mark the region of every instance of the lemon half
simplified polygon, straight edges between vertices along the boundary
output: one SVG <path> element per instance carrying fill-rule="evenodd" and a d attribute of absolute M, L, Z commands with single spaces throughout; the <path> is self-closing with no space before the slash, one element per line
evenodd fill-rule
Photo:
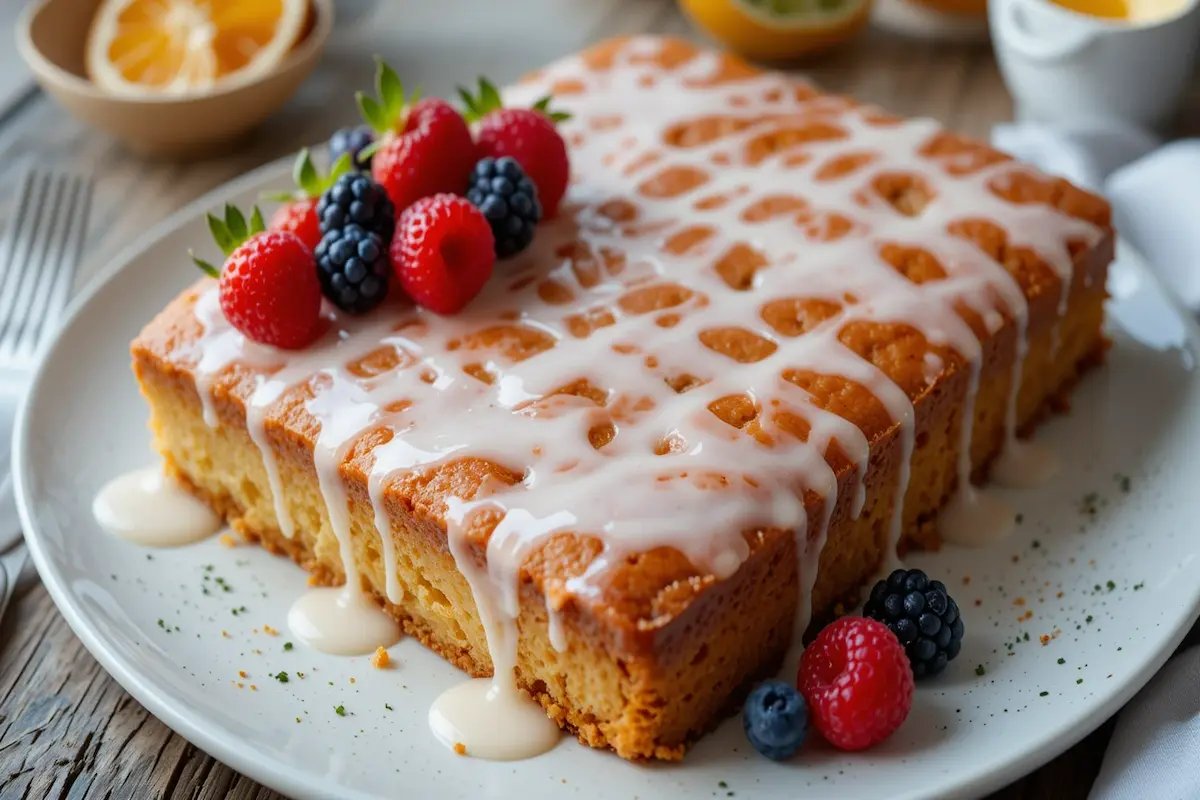
<path fill-rule="evenodd" d="M 729 48 L 749 58 L 763 60 L 786 60 L 808 55 L 831 48 L 852 38 L 866 25 L 870 10 L 870 0 L 679 0 L 683 11 L 702 29 Z"/>

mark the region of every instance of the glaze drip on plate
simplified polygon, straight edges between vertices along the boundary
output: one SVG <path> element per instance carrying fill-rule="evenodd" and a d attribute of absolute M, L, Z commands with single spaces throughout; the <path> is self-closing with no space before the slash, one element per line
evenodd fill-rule
<path fill-rule="evenodd" d="M 246 403 L 248 422 L 270 478 L 281 531 L 294 530 L 276 490 L 280 480 L 270 433 L 283 397 L 304 392 L 304 410 L 321 426 L 314 457 L 331 529 L 341 548 L 348 592 L 358 592 L 342 470 L 349 453 L 370 433 L 368 484 L 390 600 L 401 599 L 386 489 L 405 477 L 468 457 L 497 465 L 496 477 L 440 509 L 458 568 L 468 580 L 486 632 L 498 692 L 514 692 L 521 565 L 552 536 L 572 532 L 597 538 L 603 549 L 586 571 L 565 582 L 565 595 L 587 595 L 608 566 L 630 555 L 669 546 L 719 580 L 734 574 L 751 552 L 747 533 L 771 528 L 795 532 L 801 577 L 792 662 L 809 619 L 818 563 L 839 491 L 848 491 L 853 515 L 863 512 L 872 435 L 896 435 L 902 456 L 881 567 L 894 564 L 915 437 L 913 399 L 951 371 L 967 370 L 970 378 L 960 445 L 954 527 L 1001 511 L 997 497 L 970 484 L 973 407 L 983 358 L 981 338 L 1012 324 L 1019 342 L 1005 421 L 1005 444 L 1012 452 L 1029 315 L 1025 293 L 1006 268 L 978 243 L 998 234 L 1009 252 L 1033 253 L 1050 270 L 1066 299 L 1072 272 L 1071 242 L 1097 243 L 1098 228 L 1041 204 L 1019 203 L 1023 182 L 1046 180 L 1023 166 L 950 136 L 928 121 L 901 121 L 777 74 L 730 75 L 730 62 L 703 53 L 680 64 L 660 56 L 658 39 L 631 39 L 604 66 L 576 57 L 559 62 L 509 93 L 508 104 L 525 105 L 550 90 L 574 117 L 561 128 L 572 150 L 573 183 L 558 219 L 541 227 L 530 251 L 500 266 L 489 287 L 463 314 L 449 319 L 408 307 L 357 319 L 334 316 L 325 338 L 301 353 L 269 353 L 246 342 L 216 313 L 215 287 L 204 289 L 195 306 L 203 332 L 191 356 L 206 385 L 236 362 L 265 373 Z M 887 326 L 921 338 L 924 352 L 904 375 L 890 375 L 870 360 L 870 326 Z M 891 428 L 867 431 L 841 416 L 822 384 L 868 391 L 886 413 Z M 570 648 L 559 596 L 548 610 L 554 647 Z M 471 726 L 451 718 L 463 704 L 439 700 L 440 713 L 458 731 Z M 821 500 L 810 517 L 805 493 Z"/>
<path fill-rule="evenodd" d="M 160 467 L 151 467 L 130 472 L 113 479 L 98 491 L 93 503 L 93 517 L 109 533 L 140 545 L 156 547 L 174 547 L 193 543 L 214 535 L 223 524 L 221 517 L 174 481 L 165 476 Z"/>

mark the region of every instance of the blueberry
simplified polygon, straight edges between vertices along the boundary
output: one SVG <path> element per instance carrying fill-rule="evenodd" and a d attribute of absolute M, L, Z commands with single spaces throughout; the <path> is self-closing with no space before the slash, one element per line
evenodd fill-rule
<path fill-rule="evenodd" d="M 337 131 L 330 137 L 329 144 L 331 161 L 336 161 L 342 154 L 347 153 L 351 154 L 355 168 L 369 171 L 371 163 L 371 157 L 361 157 L 361 151 L 374 142 L 374 133 L 369 127 L 361 126 L 350 128 L 344 128 Z"/>
<path fill-rule="evenodd" d="M 747 738 L 755 749 L 768 758 L 779 761 L 787 759 L 794 755 L 804 741 L 808 725 L 806 705 L 802 697 L 794 687 L 782 681 L 768 681 L 755 688 L 748 697 L 744 706 L 743 723 Z"/>
<path fill-rule="evenodd" d="M 923 634 L 931 637 L 937 634 L 942 627 L 941 619 L 937 615 L 930 613 L 921 613 L 917 619 L 917 624 Z"/>

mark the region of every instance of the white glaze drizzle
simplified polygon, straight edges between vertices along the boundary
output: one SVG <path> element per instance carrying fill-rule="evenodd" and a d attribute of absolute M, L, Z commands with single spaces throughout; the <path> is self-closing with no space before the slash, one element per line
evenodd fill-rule
<path fill-rule="evenodd" d="M 273 354 L 285 365 L 257 388 L 246 405 L 261 411 L 255 429 L 268 418 L 287 388 L 308 382 L 314 395 L 304 407 L 322 426 L 313 457 L 351 591 L 358 591 L 340 466 L 349 447 L 368 429 L 389 428 L 392 438 L 374 448 L 368 483 L 387 573 L 385 593 L 393 603 L 402 598 L 383 495 L 391 480 L 465 456 L 490 460 L 522 475 L 514 485 L 490 485 L 473 497 L 451 498 L 445 512 L 450 548 L 476 599 L 495 668 L 495 690 L 514 692 L 519 571 L 526 557 L 548 537 L 564 530 L 597 535 L 605 548 L 584 574 L 566 582 L 565 591 L 587 597 L 598 574 L 627 554 L 672 546 L 719 580 L 734 574 L 750 552 L 742 532 L 770 527 L 795 530 L 801 579 L 793 658 L 811 612 L 811 591 L 839 487 L 825 454 L 833 440 L 855 467 L 851 511 L 862 513 L 869 446 L 858 426 L 812 404 L 804 391 L 780 377 L 789 368 L 856 381 L 880 401 L 896 427 L 901 456 L 881 568 L 894 566 L 915 432 L 911 399 L 892 379 L 840 343 L 839 333 L 849 321 L 904 323 L 964 359 L 971 375 L 960 439 L 957 497 L 943 516 L 952 528 L 993 506 L 992 495 L 971 487 L 969 446 L 981 361 L 980 340 L 954 309 L 960 302 L 978 313 L 991 333 L 1013 318 L 1020 340 L 1005 421 L 1007 449 L 1013 448 L 1028 312 L 1024 295 L 1006 270 L 969 242 L 948 233 L 950 223 L 967 217 L 991 219 L 1069 282 L 1072 266 L 1068 240 L 1098 241 L 1097 229 L 1044 206 L 1012 205 L 987 187 L 1027 168 L 1008 161 L 951 176 L 963 159 L 922 156 L 920 147 L 940 130 L 931 121 L 877 122 L 872 111 L 832 97 L 796 97 L 796 81 L 771 73 L 733 83 L 706 84 L 718 61 L 704 54 L 669 72 L 650 62 L 661 42 L 645 38 L 629 40 L 612 69 L 593 73 L 579 57 L 563 60 L 509 93 L 508 102 L 521 105 L 563 80 L 582 84 L 584 92 L 558 98 L 576 117 L 562 128 L 573 142 L 574 181 L 561 221 L 543 225 L 531 250 L 499 269 L 485 293 L 455 319 L 418 310 L 357 320 L 336 317 L 326 338 L 300 354 Z M 259 366 L 264 357 L 220 319 L 210 287 L 195 304 L 204 332 L 198 343 L 197 384 L 206 395 L 214 376 L 234 361 Z M 802 144 L 809 161 L 785 167 L 788 149 L 753 165 L 738 163 L 750 140 L 800 118 L 833 126 L 846 135 Z M 707 411 L 720 398 L 746 394 L 759 408 L 786 411 L 809 423 L 807 442 L 792 439 L 763 412 L 757 419 L 772 446 L 761 445 Z M 764 301 L 787 297 L 826 299 L 842 311 L 795 338 L 778 334 L 758 316 Z M 882 171 L 917 176 L 934 194 L 916 217 L 905 217 L 869 190 L 871 178 Z M 724 112 L 755 121 L 710 143 L 668 148 L 663 137 L 673 123 Z M 738 364 L 700 344 L 700 333 L 723 326 L 746 329 L 775 347 L 757 362 Z M 923 248 L 945 269 L 945 278 L 918 286 L 883 261 L 878 248 L 888 241 Z M 551 346 L 517 364 L 471 342 L 488 326 L 517 326 Z M 692 294 L 668 311 L 679 318 L 664 328 L 659 312 L 638 314 L 619 302 L 641 286 L 667 281 L 686 286 Z M 717 257 L 735 243 L 750 243 L 766 262 L 747 291 L 731 290 L 713 267 Z M 678 195 L 646 198 L 645 182 L 666 166 L 693 171 L 704 185 Z M 381 347 L 393 348 L 402 364 L 378 377 L 357 377 L 341 366 Z M 485 508 L 501 513 L 480 565 L 464 536 L 472 515 Z M 769 194 L 800 197 L 807 209 L 752 223 L 742 215 Z M 883 158 L 836 180 L 818 178 L 819 166 L 854 152 Z M 682 253 L 666 253 L 663 240 L 695 224 L 709 226 L 707 241 Z M 580 379 L 606 392 L 605 405 L 555 391 Z M 578 337 L 568 319 L 603 312 L 615 322 Z M 665 379 L 685 373 L 707 380 L 682 394 L 671 391 Z M 588 431 L 612 423 L 617 436 L 600 450 L 590 446 Z M 823 497 L 823 519 L 807 520 L 801 490 Z M 611 203 L 633 200 L 638 214 L 633 222 L 612 212 Z M 839 218 L 852 220 L 853 234 L 830 240 Z M 592 262 L 567 257 L 571 246 L 587 247 Z M 942 359 L 924 362 L 928 382 L 939 375 Z M 264 436 L 256 438 L 266 461 L 274 458 Z M 491 384 L 467 375 L 466 368 L 491 374 Z M 668 456 L 655 453 L 666 440 L 679 444 Z M 287 514 L 275 494 L 281 530 Z M 557 296 L 541 294 L 549 279 Z"/>
<path fill-rule="evenodd" d="M 103 486 L 93 500 L 93 517 L 109 533 L 140 545 L 155 547 L 174 547 L 189 544 L 211 536 L 222 526 L 222 519 L 206 504 L 182 488 L 178 483 L 164 475 L 160 467 L 138 469 L 116 477 Z"/>

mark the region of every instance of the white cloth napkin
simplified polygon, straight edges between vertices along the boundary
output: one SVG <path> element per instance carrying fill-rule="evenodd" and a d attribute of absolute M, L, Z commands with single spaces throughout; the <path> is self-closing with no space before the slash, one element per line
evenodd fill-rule
<path fill-rule="evenodd" d="M 1115 227 L 1147 260 L 1161 278 L 1194 313 L 1200 313 L 1200 139 L 1163 144 L 1150 133 L 1117 123 L 1066 128 L 1025 123 L 997 126 L 991 138 L 996 147 L 1041 168 L 1106 196 L 1112 204 Z M 1198 800 L 1200 791 L 1200 645 L 1175 656 L 1121 712 L 1089 800 Z"/>
<path fill-rule="evenodd" d="M 1118 123 L 1057 127 L 1026 123 L 997 126 L 992 133 L 993 145 L 1048 172 L 1105 195 L 1113 206 L 1114 223 L 1121 236 L 1144 256 L 1168 287 L 1195 313 L 1200 313 L 1200 140 L 1183 140 L 1164 145 L 1151 133 Z"/>
<path fill-rule="evenodd" d="M 1200 693 L 1200 647 L 1193 647 L 1173 658 L 1121 712 L 1101 768 L 1089 796 L 1089 800 L 1192 800 L 1200 797 Z"/>

